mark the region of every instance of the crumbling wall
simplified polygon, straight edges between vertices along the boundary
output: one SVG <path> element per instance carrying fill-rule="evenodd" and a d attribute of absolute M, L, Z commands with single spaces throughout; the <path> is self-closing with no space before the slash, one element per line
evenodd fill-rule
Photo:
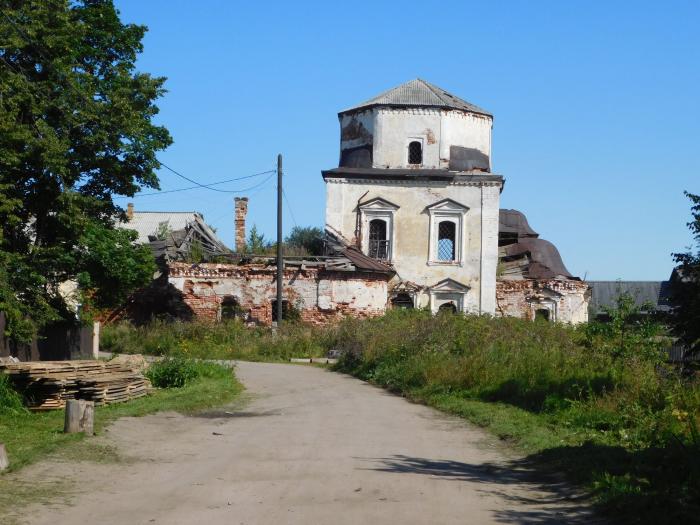
<path fill-rule="evenodd" d="M 223 300 L 234 300 L 243 317 L 248 321 L 263 325 L 271 325 L 273 320 L 272 304 L 276 299 L 276 271 L 274 267 L 258 264 L 241 265 L 225 264 L 202 264 L 170 263 L 168 282 L 181 291 L 183 300 L 198 319 L 212 321 L 220 320 Z M 361 317 L 370 317 L 383 314 L 386 309 L 388 276 L 381 274 L 358 272 L 335 272 L 313 267 L 303 268 L 286 268 L 283 277 L 283 297 L 303 321 L 312 324 L 324 324 L 346 316 Z"/>
<path fill-rule="evenodd" d="M 496 287 L 496 315 L 515 317 L 534 320 L 538 310 L 545 310 L 549 312 L 549 320 L 575 324 L 588 321 L 588 306 L 590 299 L 590 293 L 588 285 L 584 282 L 576 280 L 542 280 L 529 279 L 525 280 L 512 280 L 498 281 Z"/>

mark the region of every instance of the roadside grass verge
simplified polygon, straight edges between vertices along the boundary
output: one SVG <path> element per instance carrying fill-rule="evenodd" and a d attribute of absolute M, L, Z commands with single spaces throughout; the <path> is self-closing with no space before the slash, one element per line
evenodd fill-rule
<path fill-rule="evenodd" d="M 211 363 L 192 363 L 199 372 L 181 387 L 157 389 L 150 395 L 127 402 L 98 407 L 95 410 L 95 432 L 99 434 L 105 427 L 118 418 L 128 416 L 137 417 L 160 411 L 175 411 L 183 413 L 189 413 L 230 402 L 242 391 L 242 386 L 236 379 L 231 369 Z M 60 410 L 32 413 L 14 405 L 10 409 L 4 404 L 0 408 L 0 442 L 5 444 L 10 460 L 10 472 L 15 471 L 50 454 L 58 452 L 70 454 L 71 449 L 75 449 L 86 436 L 82 434 L 63 434 L 64 411 Z M 88 456 L 96 458 L 109 458 L 112 454 L 107 450 L 92 450 Z M 8 390 L 0 384 L 0 398 L 3 392 Z M 5 378 L 0 375 L 0 382 Z"/>
<path fill-rule="evenodd" d="M 251 361 L 283 362 L 295 357 L 320 357 L 325 355 L 330 343 L 328 329 L 293 322 L 285 323 L 275 332 L 265 327 L 247 327 L 240 320 L 232 319 L 220 323 L 155 321 L 143 326 L 135 326 L 127 322 L 118 323 L 104 326 L 101 335 L 101 349 L 107 352 L 122 354 L 143 354 L 147 355 L 229 360 L 236 359 Z"/>

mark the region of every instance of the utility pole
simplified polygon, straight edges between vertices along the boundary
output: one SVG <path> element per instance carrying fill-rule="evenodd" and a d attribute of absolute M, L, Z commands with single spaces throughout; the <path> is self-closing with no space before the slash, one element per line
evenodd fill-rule
<path fill-rule="evenodd" d="M 283 276 L 284 266 L 282 242 L 282 205 L 283 193 L 282 178 L 283 174 L 282 167 L 282 155 L 278 153 L 277 162 L 277 290 L 276 315 L 278 328 L 281 325 L 283 317 Z"/>

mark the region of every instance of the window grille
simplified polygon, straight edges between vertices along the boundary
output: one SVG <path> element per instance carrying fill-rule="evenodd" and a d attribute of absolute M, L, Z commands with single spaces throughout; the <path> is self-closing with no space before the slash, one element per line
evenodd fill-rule
<path fill-rule="evenodd" d="M 455 244 L 456 230 L 455 223 L 450 221 L 441 221 L 438 226 L 438 261 L 455 261 Z"/>
<path fill-rule="evenodd" d="M 409 143 L 408 154 L 408 158 L 409 164 L 420 165 L 422 164 L 422 146 L 421 142 L 417 141 L 413 141 Z"/>
<path fill-rule="evenodd" d="M 379 219 L 373 219 L 369 224 L 369 251 L 368 255 L 373 258 L 381 260 L 388 260 L 389 256 L 389 240 L 387 240 L 387 225 L 386 221 Z"/>
<path fill-rule="evenodd" d="M 414 308 L 413 300 L 409 294 L 405 293 L 400 293 L 395 296 L 391 301 L 394 308 L 400 308 L 409 309 Z"/>

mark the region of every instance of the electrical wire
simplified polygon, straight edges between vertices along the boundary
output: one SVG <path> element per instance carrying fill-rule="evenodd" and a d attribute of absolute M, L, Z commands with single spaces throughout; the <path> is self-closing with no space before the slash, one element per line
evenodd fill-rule
<path fill-rule="evenodd" d="M 218 185 L 232 182 L 251 178 L 271 173 L 275 173 L 275 170 L 268 170 L 268 171 L 257 173 L 251 175 L 229 179 L 208 184 L 193 186 L 189 187 L 170 190 L 166 190 L 153 192 L 134 195 L 136 197 L 159 195 L 176 192 L 186 191 L 194 189 L 198 189 L 205 186 L 208 190 L 210 186 Z M 240 191 L 246 191 L 244 190 L 218 190 L 227 193 L 236 193 Z M 127 197 L 118 197 L 122 199 Z"/>
<path fill-rule="evenodd" d="M 289 200 L 288 199 L 285 191 L 283 186 L 282 191 L 284 199 L 287 204 L 287 207 L 290 213 L 292 219 L 296 228 L 298 225 L 293 212 L 292 207 Z"/>

